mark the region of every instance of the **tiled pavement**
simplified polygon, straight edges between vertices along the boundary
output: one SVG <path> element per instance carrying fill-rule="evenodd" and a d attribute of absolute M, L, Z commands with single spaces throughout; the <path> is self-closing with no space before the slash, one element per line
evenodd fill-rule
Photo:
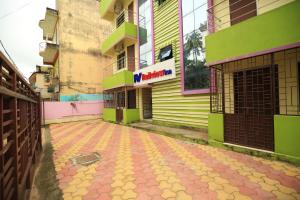
<path fill-rule="evenodd" d="M 51 126 L 52 143 L 55 149 L 54 158 L 55 167 L 59 181 L 59 185 L 63 192 L 64 199 L 83 199 L 90 200 L 97 199 L 101 200 L 112 199 L 138 199 L 143 200 L 154 199 L 178 199 L 185 200 L 194 199 L 198 200 L 205 199 L 280 199 L 284 200 L 293 199 L 300 199 L 300 169 L 285 163 L 267 160 L 203 145 L 190 144 L 164 136 L 124 126 L 97 121 L 76 122 Z M 70 160 L 73 156 L 94 151 L 99 152 L 102 157 L 100 161 L 88 166 L 73 166 Z"/>

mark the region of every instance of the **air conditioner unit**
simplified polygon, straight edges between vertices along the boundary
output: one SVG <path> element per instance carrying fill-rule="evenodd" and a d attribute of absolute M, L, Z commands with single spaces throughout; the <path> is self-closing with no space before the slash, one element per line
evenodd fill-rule
<path fill-rule="evenodd" d="M 117 1 L 114 6 L 114 11 L 118 16 L 120 14 L 123 9 L 123 4 L 119 1 Z"/>
<path fill-rule="evenodd" d="M 122 53 L 120 52 L 124 51 L 124 44 L 122 43 L 118 43 L 120 44 L 115 45 L 114 50 L 118 53 Z"/>

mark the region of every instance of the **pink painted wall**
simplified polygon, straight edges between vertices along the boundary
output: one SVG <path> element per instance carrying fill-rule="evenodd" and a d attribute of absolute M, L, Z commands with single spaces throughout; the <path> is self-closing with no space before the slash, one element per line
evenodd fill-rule
<path fill-rule="evenodd" d="M 103 101 L 78 101 L 74 102 L 44 102 L 45 118 L 45 120 L 62 119 L 60 118 L 76 116 L 93 115 L 102 115 L 103 107 Z"/>

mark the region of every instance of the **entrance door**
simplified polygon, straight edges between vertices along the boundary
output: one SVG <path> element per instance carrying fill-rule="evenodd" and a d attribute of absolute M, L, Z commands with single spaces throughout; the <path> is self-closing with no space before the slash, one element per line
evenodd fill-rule
<path fill-rule="evenodd" d="M 142 91 L 143 110 L 143 118 L 146 119 L 151 119 L 152 117 L 152 92 L 151 88 L 143 88 Z"/>
<path fill-rule="evenodd" d="M 135 50 L 134 45 L 130 45 L 132 46 L 128 46 L 127 49 L 127 61 L 128 71 L 130 71 L 134 72 L 135 70 Z"/>
<path fill-rule="evenodd" d="M 238 72 L 233 73 L 233 84 L 234 106 L 233 113 L 225 113 L 224 118 L 224 136 L 225 142 L 231 143 L 262 149 L 274 151 L 274 118 L 273 120 L 274 113 L 277 113 L 279 109 L 278 102 L 278 75 L 277 68 L 266 67 L 257 69 Z"/>
<path fill-rule="evenodd" d="M 128 19 L 129 23 L 134 23 L 134 13 L 132 12 L 134 12 L 133 8 L 134 10 L 133 2 L 131 2 L 128 6 Z"/>
<path fill-rule="evenodd" d="M 117 123 L 119 123 L 123 121 L 123 109 L 125 106 L 125 92 L 118 92 L 117 95 L 117 102 L 116 115 L 116 119 Z"/>

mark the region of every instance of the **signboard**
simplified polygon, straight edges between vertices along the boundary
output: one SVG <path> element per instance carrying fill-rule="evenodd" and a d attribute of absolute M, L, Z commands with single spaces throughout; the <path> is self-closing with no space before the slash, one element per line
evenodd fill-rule
<path fill-rule="evenodd" d="M 175 64 L 175 59 L 173 58 L 156 64 L 151 66 L 146 67 L 142 69 L 135 71 L 133 75 L 134 75 L 134 86 L 142 85 L 172 79 L 176 77 Z"/>

